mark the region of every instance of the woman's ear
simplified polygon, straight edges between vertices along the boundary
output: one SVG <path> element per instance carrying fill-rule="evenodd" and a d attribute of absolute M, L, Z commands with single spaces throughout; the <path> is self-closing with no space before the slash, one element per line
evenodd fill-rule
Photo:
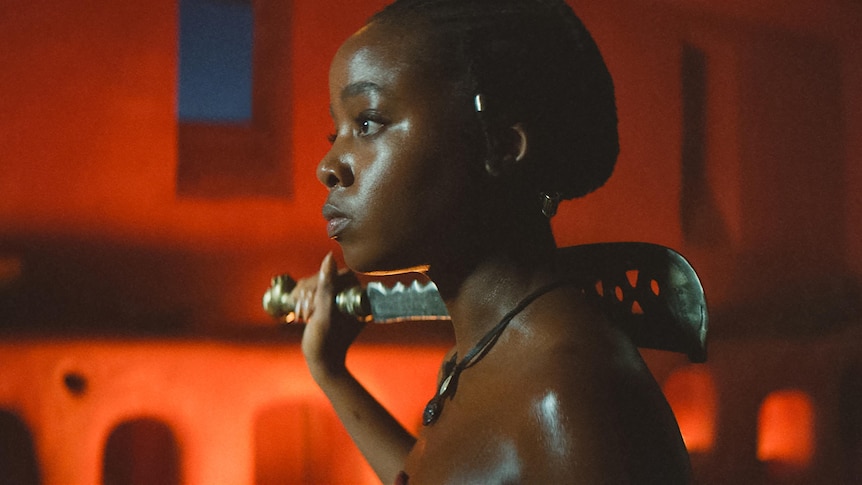
<path fill-rule="evenodd" d="M 509 172 L 526 157 L 528 146 L 528 136 L 523 124 L 519 122 L 506 129 L 497 146 L 497 152 L 496 156 L 488 157 L 485 164 L 486 171 L 493 176 L 498 176 Z"/>

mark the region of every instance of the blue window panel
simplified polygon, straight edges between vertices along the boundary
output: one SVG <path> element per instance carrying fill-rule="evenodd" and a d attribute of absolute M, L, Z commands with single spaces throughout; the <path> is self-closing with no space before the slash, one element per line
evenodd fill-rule
<path fill-rule="evenodd" d="M 251 0 L 180 0 L 179 88 L 178 116 L 180 121 L 197 122 L 219 122 L 238 123 L 251 121 L 252 112 L 253 9 Z"/>

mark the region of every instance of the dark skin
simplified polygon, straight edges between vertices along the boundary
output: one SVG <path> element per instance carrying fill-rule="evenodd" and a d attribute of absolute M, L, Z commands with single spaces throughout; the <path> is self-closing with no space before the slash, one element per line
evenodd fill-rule
<path fill-rule="evenodd" d="M 340 419 L 383 483 L 393 483 L 400 470 L 406 472 L 412 484 L 469 483 L 675 484 L 688 482 L 688 458 L 671 411 L 636 349 L 572 288 L 562 287 L 545 294 L 516 316 L 487 355 L 462 373 L 454 396 L 445 402 L 440 419 L 414 438 L 362 387 L 345 366 L 345 354 L 362 326 L 333 312 L 337 270 L 331 255 L 324 259 L 319 274 L 302 280 L 293 294 L 299 302 L 299 317 L 307 322 L 302 346 L 311 374 L 332 403 Z M 424 266 L 440 289 L 452 319 L 456 341 L 453 351 L 462 356 L 529 292 L 561 278 L 553 266 L 555 247 L 549 224 L 519 191 L 516 174 L 519 166 L 529 163 L 529 130 L 515 122 L 500 136 L 505 141 L 501 162 L 516 168 L 487 173 L 467 116 L 449 81 L 427 71 L 414 54 L 426 39 L 421 26 L 401 27 L 371 23 L 345 42 L 333 61 L 330 73 L 331 110 L 335 124 L 334 146 L 318 166 L 318 177 L 330 191 L 324 210 L 330 235 L 340 243 L 348 267 L 364 273 Z"/>

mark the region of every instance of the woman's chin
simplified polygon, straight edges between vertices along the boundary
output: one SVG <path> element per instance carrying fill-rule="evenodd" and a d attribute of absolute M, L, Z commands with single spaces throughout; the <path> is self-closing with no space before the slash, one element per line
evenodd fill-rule
<path fill-rule="evenodd" d="M 342 247 L 345 265 L 354 272 L 374 276 L 383 276 L 415 272 L 424 273 L 428 271 L 428 265 L 402 261 L 391 261 L 380 258 L 369 258 L 351 251 L 347 248 Z"/>
<path fill-rule="evenodd" d="M 382 270 L 364 271 L 361 273 L 371 276 L 384 276 L 401 274 L 408 273 L 427 273 L 429 266 L 427 265 L 418 265 L 409 267 L 391 270 Z"/>

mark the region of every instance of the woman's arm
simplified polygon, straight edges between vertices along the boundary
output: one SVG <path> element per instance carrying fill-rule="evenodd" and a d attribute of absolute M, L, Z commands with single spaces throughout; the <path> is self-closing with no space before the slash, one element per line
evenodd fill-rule
<path fill-rule="evenodd" d="M 302 349 L 311 374 L 331 403 L 340 420 L 359 449 L 383 483 L 394 482 L 416 440 L 353 376 L 346 368 L 345 361 L 347 350 L 363 327 L 355 320 L 341 315 L 334 307 L 336 266 L 330 253 L 323 261 L 318 275 L 301 281 L 293 293 L 298 303 L 298 317 L 307 322 L 302 341 Z"/>
<path fill-rule="evenodd" d="M 408 454 L 415 443 L 415 437 L 402 427 L 398 421 L 348 372 L 332 375 L 317 381 L 332 404 L 340 420 L 367 461 L 384 484 L 395 483 L 396 476 L 402 470 Z"/>

